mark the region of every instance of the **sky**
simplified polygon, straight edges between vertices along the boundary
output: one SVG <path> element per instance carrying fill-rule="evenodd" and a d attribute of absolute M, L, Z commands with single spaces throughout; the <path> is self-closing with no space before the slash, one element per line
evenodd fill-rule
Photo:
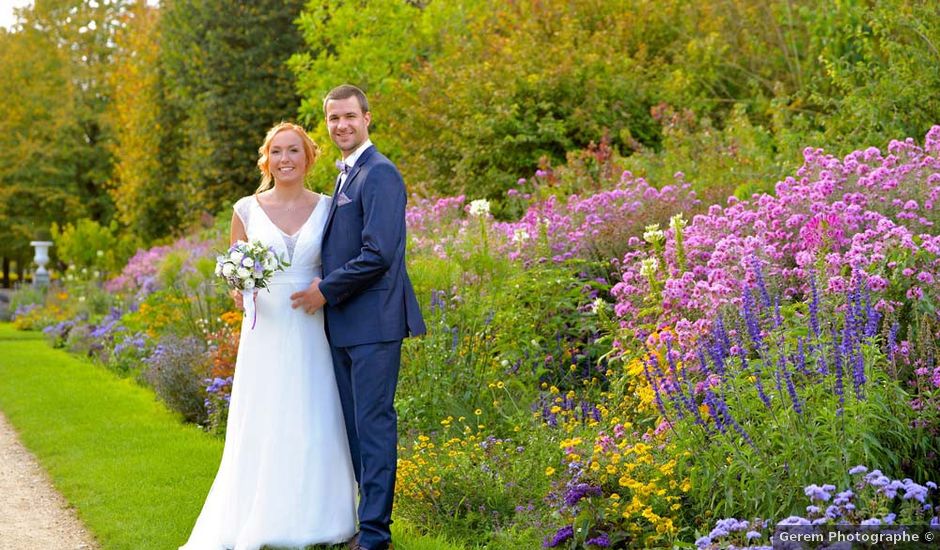
<path fill-rule="evenodd" d="M 33 4 L 33 0 L 0 0 L 0 26 L 9 29 L 15 21 L 13 12 L 13 8 L 22 7 Z"/>

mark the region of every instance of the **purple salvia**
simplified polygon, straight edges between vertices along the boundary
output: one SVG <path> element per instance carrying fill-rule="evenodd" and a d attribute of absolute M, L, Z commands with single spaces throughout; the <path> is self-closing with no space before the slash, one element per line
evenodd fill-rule
<path fill-rule="evenodd" d="M 841 345 L 835 343 L 834 347 L 837 351 L 835 363 L 835 392 L 839 399 L 839 406 L 837 410 L 837 415 L 841 416 L 844 409 L 844 404 L 843 367 L 842 358 L 847 356 L 847 349 L 851 350 L 851 345 L 849 340 L 850 336 L 850 329 L 847 323 L 843 332 L 843 339 Z"/>
<path fill-rule="evenodd" d="M 819 313 L 819 295 L 815 280 L 815 273 L 811 273 L 810 277 L 811 297 L 811 301 L 809 305 L 809 321 L 811 330 L 814 337 L 818 340 L 821 334 L 818 315 Z"/>
<path fill-rule="evenodd" d="M 785 371 L 784 375 L 786 380 L 786 386 L 794 408 L 798 415 L 802 415 L 802 407 L 793 382 L 792 377 L 789 371 Z"/>
<path fill-rule="evenodd" d="M 760 351 L 763 347 L 760 324 L 753 299 L 751 295 L 750 289 L 745 287 L 743 295 L 743 310 L 748 334 L 751 340 L 754 344 L 756 350 Z"/>
<path fill-rule="evenodd" d="M 826 354 L 824 349 L 820 346 L 812 345 L 811 343 L 809 353 L 816 357 L 817 365 L 817 372 L 825 376 L 829 374 L 829 369 L 826 360 Z"/>
<path fill-rule="evenodd" d="M 697 349 L 697 353 L 700 364 L 700 369 L 702 377 L 707 379 L 710 373 L 710 372 L 704 352 L 702 350 L 703 346 L 701 344 Z M 711 349 L 711 346 L 705 346 L 706 348 Z"/>
<path fill-rule="evenodd" d="M 685 399 L 686 406 L 693 415 L 695 419 L 695 424 L 702 426 L 707 432 L 707 427 L 702 417 L 694 398 L 694 387 L 690 378 L 686 378 L 688 392 L 687 396 L 683 391 L 683 395 Z"/>
<path fill-rule="evenodd" d="M 833 323 L 830 327 L 832 339 L 832 348 L 833 356 L 832 361 L 833 369 L 837 369 L 841 372 L 843 359 L 842 354 L 843 345 L 840 345 L 839 333 L 835 325 Z"/>
<path fill-rule="evenodd" d="M 874 337 L 878 332 L 878 328 L 881 318 L 881 314 L 872 307 L 871 293 L 869 288 L 867 282 L 864 282 L 863 292 L 864 302 L 864 314 L 867 321 L 864 334 L 866 338 Z"/>
<path fill-rule="evenodd" d="M 714 328 L 716 332 L 717 340 L 723 353 L 726 358 L 731 347 L 731 343 L 721 315 L 718 315 Z"/>
<path fill-rule="evenodd" d="M 750 258 L 751 267 L 756 280 L 763 306 L 767 308 L 771 306 L 771 299 L 764 280 L 761 267 L 761 262 L 757 257 L 752 255 Z"/>
<path fill-rule="evenodd" d="M 725 433 L 725 424 L 719 410 L 717 403 L 717 396 L 708 388 L 705 393 L 704 402 L 709 411 L 709 413 L 715 421 L 716 427 L 720 433 Z"/>
<path fill-rule="evenodd" d="M 864 400 L 863 387 L 866 381 L 864 360 L 864 356 L 860 345 L 859 348 L 855 353 L 853 364 L 853 382 L 857 400 Z"/>
<path fill-rule="evenodd" d="M 805 348 L 804 344 L 805 340 L 801 337 L 797 337 L 797 351 L 795 359 L 795 368 L 801 373 L 805 375 L 809 373 L 806 368 L 806 361 Z"/>
<path fill-rule="evenodd" d="M 768 409 L 771 409 L 771 401 L 769 397 L 766 393 L 763 386 L 761 376 L 761 370 L 758 366 L 753 369 L 753 373 L 755 378 L 755 384 L 758 394 L 760 398 Z"/>
<path fill-rule="evenodd" d="M 753 448 L 757 451 L 757 448 L 752 439 L 734 418 L 730 413 L 726 403 L 720 398 L 716 398 L 715 401 L 720 415 L 724 417 L 724 421 L 726 425 L 731 425 L 734 430 Z"/>
<path fill-rule="evenodd" d="M 668 417 L 660 391 L 658 384 L 654 383 L 648 366 L 650 362 L 655 362 L 655 360 L 651 357 L 650 361 L 644 361 L 644 374 L 647 381 L 653 389 L 656 403 L 661 415 L 668 421 Z"/>
<path fill-rule="evenodd" d="M 782 319 L 780 311 L 780 302 L 779 295 L 774 297 L 774 328 L 780 328 L 782 325 Z"/>
<path fill-rule="evenodd" d="M 895 354 L 897 339 L 897 334 L 899 330 L 899 324 L 896 320 L 892 325 L 889 331 L 888 337 L 887 350 L 888 354 L 888 358 L 891 363 L 894 363 L 895 358 Z"/>

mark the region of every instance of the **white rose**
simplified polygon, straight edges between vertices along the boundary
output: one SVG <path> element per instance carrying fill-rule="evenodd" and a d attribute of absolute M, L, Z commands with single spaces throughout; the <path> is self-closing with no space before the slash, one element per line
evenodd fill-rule
<path fill-rule="evenodd" d="M 253 267 L 255 263 L 253 259 L 249 257 L 244 257 L 241 262 L 241 265 L 246 268 L 251 268 Z"/>
<path fill-rule="evenodd" d="M 244 257 L 244 253 L 238 250 L 236 250 L 231 252 L 229 256 L 231 261 L 236 262 L 240 262 Z"/>
<path fill-rule="evenodd" d="M 238 267 L 236 270 L 236 275 L 241 279 L 248 279 L 251 275 L 251 271 L 246 268 L 242 267 Z"/>
<path fill-rule="evenodd" d="M 245 280 L 244 280 L 242 285 L 244 290 L 250 290 L 254 288 L 255 286 L 255 282 L 253 278 L 249 278 Z"/>
<path fill-rule="evenodd" d="M 223 276 L 228 277 L 232 276 L 235 271 L 235 265 L 227 261 L 221 268 L 221 272 Z"/>
<path fill-rule="evenodd" d="M 215 276 L 219 277 L 222 273 L 222 265 L 221 263 L 217 263 L 214 270 Z"/>

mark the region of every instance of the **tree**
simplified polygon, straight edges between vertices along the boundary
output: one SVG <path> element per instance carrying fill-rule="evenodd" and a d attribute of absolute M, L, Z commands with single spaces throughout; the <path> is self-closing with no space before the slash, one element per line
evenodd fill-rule
<path fill-rule="evenodd" d="M 169 0 L 162 5 L 160 66 L 165 73 L 164 87 L 166 98 L 164 149 L 178 168 L 178 182 L 186 198 L 184 217 L 192 220 L 201 212 L 213 213 L 230 204 L 234 198 L 251 192 L 257 187 L 259 176 L 256 165 L 258 148 L 268 128 L 280 121 L 295 118 L 299 101 L 294 90 L 294 78 L 284 63 L 301 45 L 300 35 L 293 22 L 301 10 L 303 0 L 242 2 L 237 0 Z"/>
<path fill-rule="evenodd" d="M 179 230 L 182 196 L 172 179 L 168 178 L 161 146 L 166 130 L 162 124 L 165 109 L 159 65 L 159 10 L 140 0 L 124 16 L 122 24 L 115 37 L 116 47 L 113 68 L 109 76 L 113 94 L 108 107 L 108 120 L 115 133 L 109 147 L 114 159 L 114 169 L 108 190 L 115 205 L 120 222 L 146 242 L 171 235 Z"/>
<path fill-rule="evenodd" d="M 38 238 L 48 238 L 49 224 L 58 219 L 76 217 L 85 212 L 75 175 L 77 168 L 72 152 L 72 145 L 78 132 L 72 102 L 68 101 L 74 84 L 68 77 L 68 59 L 49 36 L 35 29 L 26 28 L 13 33 L 0 32 L 0 89 L 0 107 L 4 114 L 0 119 L 0 233 L 4 237 L 0 242 L 0 253 L 6 266 L 11 259 L 21 267 L 30 264 L 32 253 L 29 242 Z"/>

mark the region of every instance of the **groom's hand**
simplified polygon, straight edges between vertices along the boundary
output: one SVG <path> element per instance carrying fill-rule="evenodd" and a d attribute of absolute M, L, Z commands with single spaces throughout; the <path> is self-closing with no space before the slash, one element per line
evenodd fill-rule
<path fill-rule="evenodd" d="M 319 288 L 320 278 L 315 278 L 307 289 L 295 293 L 290 296 L 292 303 L 292 308 L 296 309 L 302 307 L 308 314 L 312 314 L 321 308 L 326 304 L 326 300 Z"/>

